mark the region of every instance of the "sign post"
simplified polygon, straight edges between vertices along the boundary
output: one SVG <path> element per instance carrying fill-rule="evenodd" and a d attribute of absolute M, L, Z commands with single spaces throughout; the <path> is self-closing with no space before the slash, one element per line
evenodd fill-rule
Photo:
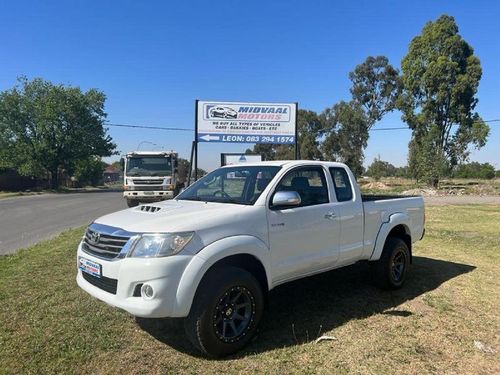
<path fill-rule="evenodd" d="M 195 103 L 195 141 L 194 145 L 195 149 L 194 148 L 195 153 L 194 172 L 194 180 L 197 181 L 198 167 L 198 142 L 197 138 L 198 130 L 198 113 L 197 115 L 198 104 L 199 100 L 196 100 Z"/>
<path fill-rule="evenodd" d="M 298 133 L 297 124 L 298 103 L 227 102 L 195 100 L 195 137 L 193 146 L 194 152 L 194 178 L 197 179 L 198 147 L 198 142 L 244 143 L 269 144 L 285 144 L 294 145 L 295 156 L 298 160 L 299 154 L 297 139 Z"/>
<path fill-rule="evenodd" d="M 299 154 L 298 137 L 298 126 L 297 122 L 298 110 L 298 102 L 295 102 L 295 117 L 296 121 L 295 126 L 295 160 L 299 160 L 300 156 Z"/>

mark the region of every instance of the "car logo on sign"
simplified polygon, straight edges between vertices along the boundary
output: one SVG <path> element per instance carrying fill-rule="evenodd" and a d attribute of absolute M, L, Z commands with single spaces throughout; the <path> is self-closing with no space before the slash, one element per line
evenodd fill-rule
<path fill-rule="evenodd" d="M 91 231 L 93 232 L 90 232 L 89 239 L 90 244 L 91 244 L 95 245 L 99 243 L 100 237 L 100 233 Z"/>

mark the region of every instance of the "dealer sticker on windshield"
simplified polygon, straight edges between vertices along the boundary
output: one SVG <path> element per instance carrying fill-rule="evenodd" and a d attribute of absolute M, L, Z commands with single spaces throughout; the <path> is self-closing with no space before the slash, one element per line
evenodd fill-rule
<path fill-rule="evenodd" d="M 96 277 L 101 277 L 101 265 L 97 263 L 83 257 L 79 257 L 78 264 L 79 262 L 79 269 L 87 273 Z"/>

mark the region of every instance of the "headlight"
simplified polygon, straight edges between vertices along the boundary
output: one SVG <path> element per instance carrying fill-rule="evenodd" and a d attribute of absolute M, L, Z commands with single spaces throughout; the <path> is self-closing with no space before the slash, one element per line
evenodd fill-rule
<path fill-rule="evenodd" d="M 129 256 L 132 257 L 148 258 L 157 257 L 163 257 L 176 254 L 182 250 L 189 242 L 193 238 L 194 232 L 183 232 L 181 233 L 149 234 L 145 234 L 141 235 L 135 244 Z"/>

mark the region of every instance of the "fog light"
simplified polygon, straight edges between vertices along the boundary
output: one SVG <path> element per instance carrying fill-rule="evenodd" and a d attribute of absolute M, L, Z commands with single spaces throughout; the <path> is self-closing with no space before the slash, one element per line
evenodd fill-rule
<path fill-rule="evenodd" d="M 148 284 L 143 284 L 143 286 L 141 288 L 141 294 L 143 298 L 148 299 L 152 299 L 154 296 L 154 290 L 152 286 Z"/>

